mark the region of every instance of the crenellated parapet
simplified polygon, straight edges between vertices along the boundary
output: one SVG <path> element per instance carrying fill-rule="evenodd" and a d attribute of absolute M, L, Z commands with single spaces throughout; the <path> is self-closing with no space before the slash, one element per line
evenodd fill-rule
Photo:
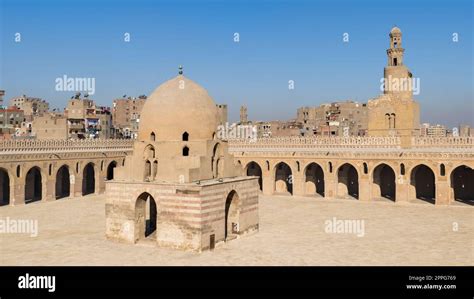
<path fill-rule="evenodd" d="M 71 140 L 65 140 L 61 139 L 55 140 L 48 140 L 6 140 L 0 141 L 0 155 L 22 154 L 37 153 L 48 153 L 85 152 L 90 152 L 97 151 L 101 152 L 118 151 L 131 151 L 133 146 L 133 140 L 127 139 L 93 139 Z"/>
<path fill-rule="evenodd" d="M 258 153 L 265 153 L 269 154 L 274 153 L 292 153 L 300 155 L 347 155 L 347 157 L 358 156 L 362 155 L 369 156 L 384 156 L 388 155 L 394 157 L 404 155 L 407 157 L 417 157 L 425 155 L 425 157 L 437 156 L 445 157 L 448 155 L 467 157 L 473 157 L 474 153 L 474 137 L 411 137 L 409 146 L 402 146 L 401 137 L 386 137 L 370 136 L 368 137 L 284 137 L 264 138 L 253 140 L 238 139 L 229 140 L 230 151 L 236 155 Z"/>

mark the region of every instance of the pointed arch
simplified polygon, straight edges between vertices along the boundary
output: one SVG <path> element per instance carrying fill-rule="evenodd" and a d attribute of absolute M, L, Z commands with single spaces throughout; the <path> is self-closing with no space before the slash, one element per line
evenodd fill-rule
<path fill-rule="evenodd" d="M 359 199 L 359 175 L 357 170 L 354 166 L 349 163 L 345 163 L 338 168 L 337 173 L 338 182 L 337 187 L 337 193 L 338 197 L 344 198 L 351 197 L 355 199 Z"/>
<path fill-rule="evenodd" d="M 260 166 L 257 162 L 253 161 L 250 161 L 245 168 L 245 172 L 247 176 L 256 176 L 259 178 L 258 181 L 259 187 L 261 191 L 263 190 L 262 171 L 261 167 Z"/>
<path fill-rule="evenodd" d="M 10 178 L 9 174 L 7 170 L 3 168 L 0 168 L 0 206 L 9 205 L 10 203 Z"/>
<path fill-rule="evenodd" d="M 321 166 L 317 163 L 311 161 L 306 167 L 304 171 L 305 181 L 304 190 L 306 195 L 318 195 L 324 197 L 325 195 L 325 191 L 324 172 Z"/>
<path fill-rule="evenodd" d="M 55 191 L 55 199 L 59 199 L 71 196 L 70 195 L 70 179 L 69 166 L 67 165 L 62 165 L 58 170 L 56 174 Z"/>

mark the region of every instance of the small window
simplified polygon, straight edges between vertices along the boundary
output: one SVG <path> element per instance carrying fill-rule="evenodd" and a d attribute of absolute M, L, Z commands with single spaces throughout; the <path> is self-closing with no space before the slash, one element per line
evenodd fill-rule
<path fill-rule="evenodd" d="M 185 146 L 182 151 L 182 155 L 185 156 L 189 156 L 189 148 L 186 146 Z"/>
<path fill-rule="evenodd" d="M 189 134 L 186 132 L 185 131 L 182 135 L 182 141 L 188 141 L 189 139 Z"/>
<path fill-rule="evenodd" d="M 19 164 L 16 169 L 17 178 L 18 177 L 22 176 L 21 175 L 21 168 Z"/>
<path fill-rule="evenodd" d="M 405 175 L 405 165 L 402 163 L 400 166 L 400 171 L 401 175 Z"/>
<path fill-rule="evenodd" d="M 397 58 L 394 58 L 393 61 L 393 65 L 396 66 L 397 66 Z"/>
<path fill-rule="evenodd" d="M 156 137 L 154 132 L 153 131 L 150 135 L 150 139 L 151 141 L 155 141 Z"/>
<path fill-rule="evenodd" d="M 368 172 L 368 168 L 367 163 L 364 162 L 363 165 L 364 170 L 364 174 L 367 174 Z"/>
<path fill-rule="evenodd" d="M 441 176 L 445 176 L 445 166 L 446 165 L 442 164 L 440 166 L 440 174 Z"/>
<path fill-rule="evenodd" d="M 50 164 L 49 167 L 49 176 L 53 175 L 52 174 L 52 164 Z"/>
<path fill-rule="evenodd" d="M 331 172 L 332 174 L 333 170 L 332 162 L 328 162 L 329 170 L 330 174 Z"/>

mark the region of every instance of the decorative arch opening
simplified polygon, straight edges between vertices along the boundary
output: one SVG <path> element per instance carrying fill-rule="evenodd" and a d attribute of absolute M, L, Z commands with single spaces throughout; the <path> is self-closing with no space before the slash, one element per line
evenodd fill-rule
<path fill-rule="evenodd" d="M 185 146 L 184 146 L 182 150 L 182 156 L 189 156 L 189 147 Z"/>
<path fill-rule="evenodd" d="M 220 143 L 216 143 L 214 146 L 211 161 L 211 171 L 213 175 L 213 178 L 215 178 L 219 177 L 220 174 L 219 169 L 219 165 L 220 147 Z"/>
<path fill-rule="evenodd" d="M 224 239 L 225 241 L 236 238 L 239 233 L 239 226 L 240 210 L 239 208 L 240 204 L 240 200 L 238 194 L 233 189 L 228 195 L 226 199 L 225 206 L 225 224 Z"/>
<path fill-rule="evenodd" d="M 389 165 L 385 164 L 380 164 L 374 169 L 373 174 L 373 182 L 374 184 L 372 190 L 372 195 L 374 198 L 378 198 L 382 197 L 395 201 L 396 197 L 395 172 Z"/>
<path fill-rule="evenodd" d="M 144 176 L 144 181 L 151 181 L 151 177 L 152 175 L 151 170 L 152 172 L 151 166 L 151 162 L 148 160 L 145 161 Z"/>
<path fill-rule="evenodd" d="M 95 175 L 94 164 L 91 162 L 84 167 L 83 173 L 82 188 L 82 196 L 95 193 Z"/>
<path fill-rule="evenodd" d="M 305 174 L 305 195 L 319 195 L 324 197 L 325 193 L 324 171 L 320 165 L 316 163 L 312 162 L 306 167 Z"/>
<path fill-rule="evenodd" d="M 389 113 L 386 113 L 385 116 L 385 124 L 386 128 L 390 129 L 391 127 L 391 118 Z"/>
<path fill-rule="evenodd" d="M 182 141 L 189 141 L 189 136 L 188 132 L 184 132 L 182 135 Z"/>
<path fill-rule="evenodd" d="M 114 170 L 117 166 L 117 162 L 115 161 L 111 161 L 113 162 L 110 162 L 107 168 L 107 174 L 106 179 L 109 180 L 113 180 L 114 178 Z"/>
<path fill-rule="evenodd" d="M 259 187 L 261 191 L 263 190 L 262 171 L 262 170 L 258 163 L 257 163 L 253 161 L 249 163 L 246 168 L 246 175 L 249 176 L 256 176 L 258 177 L 258 181 Z"/>
<path fill-rule="evenodd" d="M 148 193 L 144 191 L 137 199 L 135 205 L 135 242 L 146 239 L 156 239 L 157 217 L 157 208 L 156 203 L 153 197 Z"/>
<path fill-rule="evenodd" d="M 150 137 L 150 141 L 154 142 L 156 140 L 156 136 L 154 132 L 151 132 Z"/>
<path fill-rule="evenodd" d="M 446 172 L 444 163 L 443 165 L 442 163 L 440 166 L 440 174 L 441 176 L 445 176 Z"/>
<path fill-rule="evenodd" d="M 411 185 L 415 190 L 415 197 L 433 204 L 435 203 L 435 176 L 433 171 L 427 165 L 421 164 L 413 168 L 411 172 Z"/>
<path fill-rule="evenodd" d="M 364 162 L 363 164 L 363 168 L 364 174 L 368 174 L 368 167 L 367 163 Z"/>
<path fill-rule="evenodd" d="M 469 204 L 474 206 L 474 169 L 471 168 L 465 165 L 462 165 L 457 167 L 452 171 L 451 176 L 451 185 L 453 197 L 454 200 Z"/>
<path fill-rule="evenodd" d="M 154 159 L 155 157 L 155 150 L 154 146 L 153 146 L 149 144 L 149 145 L 146 146 L 144 152 L 144 159 Z"/>
<path fill-rule="evenodd" d="M 400 173 L 401 175 L 405 175 L 405 166 L 402 162 L 400 165 Z"/>
<path fill-rule="evenodd" d="M 25 183 L 25 204 L 41 200 L 42 198 L 42 178 L 41 171 L 38 166 L 37 168 L 36 166 L 30 169 L 27 173 Z"/>
<path fill-rule="evenodd" d="M 10 203 L 10 179 L 7 170 L 0 168 L 0 206 L 9 205 Z"/>
<path fill-rule="evenodd" d="M 157 174 L 158 166 L 158 162 L 156 159 L 153 163 L 152 172 L 152 179 L 155 180 Z"/>
<path fill-rule="evenodd" d="M 16 170 L 16 175 L 18 179 L 21 175 L 21 166 L 19 165 L 17 165 Z"/>
<path fill-rule="evenodd" d="M 338 197 L 346 198 L 351 197 L 358 200 L 359 194 L 359 190 L 358 173 L 355 167 L 348 163 L 346 163 L 339 167 L 338 172 L 338 176 L 337 193 Z"/>
<path fill-rule="evenodd" d="M 62 165 L 58 170 L 56 175 L 55 192 L 55 199 L 59 199 L 71 196 L 70 195 L 70 178 L 69 167 L 66 165 Z"/>
<path fill-rule="evenodd" d="M 292 173 L 291 169 L 288 164 L 287 164 L 283 162 L 279 162 L 275 167 L 275 190 L 274 188 L 275 193 L 286 194 L 293 194 L 293 184 Z"/>

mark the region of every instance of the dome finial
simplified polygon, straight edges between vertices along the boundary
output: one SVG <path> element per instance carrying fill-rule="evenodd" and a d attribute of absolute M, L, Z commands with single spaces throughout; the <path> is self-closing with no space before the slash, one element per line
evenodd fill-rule
<path fill-rule="evenodd" d="M 182 75 L 183 73 L 183 68 L 181 64 L 179 67 L 179 75 Z"/>

